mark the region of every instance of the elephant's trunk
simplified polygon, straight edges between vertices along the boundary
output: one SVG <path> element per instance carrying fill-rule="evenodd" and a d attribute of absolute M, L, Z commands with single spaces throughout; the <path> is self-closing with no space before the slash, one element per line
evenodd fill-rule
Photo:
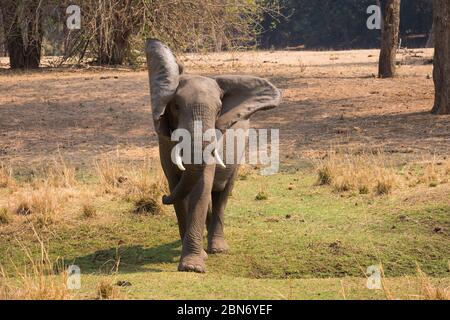
<path fill-rule="evenodd" d="M 194 186 L 198 181 L 202 175 L 204 170 L 205 166 L 195 165 L 187 165 L 187 169 L 184 171 L 180 180 L 176 186 L 172 191 L 170 195 L 164 196 L 162 200 L 163 204 L 168 205 L 173 204 L 177 201 L 185 198 L 190 192 Z"/>
<path fill-rule="evenodd" d="M 202 128 L 201 134 L 202 144 L 198 146 L 194 143 L 192 143 L 191 147 L 193 151 L 191 154 L 191 163 L 195 163 L 196 157 L 195 155 L 201 154 L 202 163 L 198 164 L 183 164 L 182 160 L 181 151 L 178 144 L 174 147 L 172 158 L 174 163 L 182 173 L 181 178 L 177 185 L 171 190 L 171 194 L 163 197 L 163 204 L 174 204 L 176 201 L 184 199 L 194 187 L 204 173 L 206 166 L 211 164 L 210 160 L 205 162 L 203 155 L 205 149 L 208 145 L 208 142 L 202 140 L 206 131 L 214 128 L 215 118 L 202 115 L 203 116 L 196 118 L 196 121 L 200 121 L 202 125 L 201 130 Z M 225 168 L 225 165 L 222 160 L 217 149 L 217 136 L 213 135 L 209 143 L 215 143 L 212 155 L 214 158 L 216 165 Z M 193 123 L 186 125 L 182 125 L 181 128 L 188 128 L 192 138 L 197 136 Z M 204 113 L 204 106 L 198 105 L 200 106 L 192 106 L 195 115 Z"/>

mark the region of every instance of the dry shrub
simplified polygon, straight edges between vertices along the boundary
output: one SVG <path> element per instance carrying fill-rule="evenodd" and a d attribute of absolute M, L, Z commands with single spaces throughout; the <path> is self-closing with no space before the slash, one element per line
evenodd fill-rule
<path fill-rule="evenodd" d="M 375 191 L 377 195 L 386 195 L 390 194 L 393 190 L 394 187 L 398 184 L 397 177 L 393 170 L 394 169 L 389 169 L 381 167 L 377 169 L 377 176 L 376 180 Z M 361 194 L 361 189 L 360 192 Z"/>
<path fill-rule="evenodd" d="M 58 272 L 64 268 L 63 264 L 60 260 L 52 261 L 49 257 L 47 247 L 41 239 L 33 227 L 34 233 L 39 242 L 40 248 L 40 257 L 35 257 L 28 248 L 21 247 L 29 261 L 28 266 L 20 270 L 16 267 L 15 273 L 13 277 L 9 276 L 0 268 L 0 300 L 65 300 L 70 298 L 70 293 L 67 287 L 67 276 L 66 272 Z"/>
<path fill-rule="evenodd" d="M 267 192 L 261 189 L 257 194 L 255 197 L 255 200 L 261 201 L 266 200 L 270 197 L 269 196 Z"/>
<path fill-rule="evenodd" d="M 15 211 L 17 215 L 33 215 L 37 222 L 42 226 L 46 226 L 51 224 L 57 219 L 61 212 L 63 202 L 65 201 L 65 196 L 62 191 L 64 190 L 56 189 L 47 184 L 44 184 L 36 190 L 23 190 L 21 194 L 19 195 L 17 205 Z"/>
<path fill-rule="evenodd" d="M 134 201 L 134 208 L 133 212 L 137 214 L 149 214 L 153 215 L 160 214 L 164 212 L 163 208 L 159 201 L 158 201 L 150 196 L 146 197 L 140 198 Z"/>
<path fill-rule="evenodd" d="M 3 224 L 8 224 L 12 221 L 12 217 L 10 212 L 8 208 L 0 208 L 0 225 Z"/>
<path fill-rule="evenodd" d="M 96 161 L 95 165 L 98 176 L 100 180 L 100 185 L 102 189 L 105 193 L 113 193 L 128 179 L 125 175 L 126 169 L 124 165 L 117 160 L 112 160 L 108 158 L 104 158 Z"/>
<path fill-rule="evenodd" d="M 125 189 L 126 198 L 133 202 L 135 206 L 135 213 L 141 213 L 160 214 L 164 212 L 161 201 L 162 195 L 167 193 L 168 189 L 167 184 L 162 171 L 148 161 L 146 161 L 140 165 L 135 166 L 130 170 L 126 184 L 126 191 Z"/>
<path fill-rule="evenodd" d="M 6 188 L 11 186 L 14 184 L 14 180 L 12 174 L 12 168 L 10 167 L 5 166 L 4 164 L 0 164 L 0 188 Z"/>
<path fill-rule="evenodd" d="M 325 158 L 316 165 L 319 185 L 331 185 L 334 191 L 339 192 L 356 191 L 361 194 L 367 194 L 373 192 L 379 195 L 390 194 L 397 184 L 397 177 L 392 166 L 388 164 L 382 153 L 372 154 L 358 154 L 354 155 L 346 154 L 339 154 L 335 152 L 329 152 Z"/>
<path fill-rule="evenodd" d="M 242 164 L 244 165 L 240 165 L 238 171 L 238 179 L 241 180 L 247 180 L 253 173 L 253 168 L 249 165 L 248 165 Z"/>
<path fill-rule="evenodd" d="M 121 295 L 120 292 L 110 279 L 102 279 L 97 286 L 97 292 L 96 299 L 101 300 L 110 300 L 121 299 Z"/>
<path fill-rule="evenodd" d="M 433 161 L 425 166 L 423 175 L 420 179 L 421 182 L 424 183 L 431 185 L 435 185 L 438 183 L 439 179 L 439 175 L 438 171 L 436 167 L 436 163 Z"/>
<path fill-rule="evenodd" d="M 332 162 L 328 163 L 324 163 L 320 165 L 317 169 L 318 179 L 318 184 L 321 185 L 331 185 L 332 181 L 333 173 L 334 169 L 333 164 Z"/>
<path fill-rule="evenodd" d="M 54 165 L 48 170 L 46 180 L 51 186 L 58 188 L 73 188 L 76 184 L 76 171 L 74 167 L 67 165 L 65 161 L 61 157 L 59 161 L 55 161 Z"/>
<path fill-rule="evenodd" d="M 125 165 L 116 160 L 104 159 L 97 162 L 96 166 L 98 174 L 100 178 L 100 183 L 101 187 L 104 192 L 118 195 L 126 200 L 134 203 L 135 207 L 134 212 L 139 213 L 143 213 L 158 214 L 163 212 L 163 207 L 161 203 L 162 195 L 167 193 L 168 187 L 161 170 L 159 166 L 155 165 L 148 159 L 140 163 L 134 163 Z"/>
<path fill-rule="evenodd" d="M 97 214 L 97 210 L 95 206 L 91 203 L 84 203 L 82 206 L 82 213 L 83 217 L 88 218 L 92 218 L 96 216 Z"/>

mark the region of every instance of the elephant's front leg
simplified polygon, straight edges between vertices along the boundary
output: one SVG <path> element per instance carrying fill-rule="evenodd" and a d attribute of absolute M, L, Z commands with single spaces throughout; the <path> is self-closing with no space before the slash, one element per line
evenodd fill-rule
<path fill-rule="evenodd" d="M 224 234 L 224 213 L 227 203 L 230 194 L 232 190 L 234 185 L 234 181 L 237 175 L 237 167 L 233 173 L 231 177 L 222 191 L 212 193 L 212 211 L 211 218 L 208 225 L 208 253 L 216 254 L 217 253 L 225 253 L 230 249 L 225 239 Z"/>
<path fill-rule="evenodd" d="M 176 214 L 178 222 L 180 237 L 181 240 L 183 244 L 183 242 L 186 232 L 187 219 L 188 215 L 187 213 L 188 211 L 188 206 L 187 199 L 181 199 L 183 200 L 179 200 L 174 203 L 174 207 Z M 209 257 L 204 249 L 202 252 L 203 259 L 207 259 Z"/>
<path fill-rule="evenodd" d="M 183 245 L 181 259 L 178 269 L 180 271 L 186 271 L 205 272 L 205 255 L 203 247 L 203 237 L 208 208 L 211 198 L 211 192 L 214 176 L 215 165 L 209 165 L 204 168 L 203 173 L 196 183 L 192 186 L 192 190 L 188 196 L 188 201 L 187 226 L 183 241 Z"/>

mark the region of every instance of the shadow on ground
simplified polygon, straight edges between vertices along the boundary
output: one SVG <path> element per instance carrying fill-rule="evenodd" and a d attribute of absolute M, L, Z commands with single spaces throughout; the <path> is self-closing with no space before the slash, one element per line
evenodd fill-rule
<path fill-rule="evenodd" d="M 102 273 L 109 273 L 114 272 L 117 268 L 122 272 L 137 272 L 141 271 L 156 272 L 161 272 L 165 270 L 153 267 L 152 265 L 168 263 L 175 263 L 179 258 L 181 250 L 181 242 L 180 240 L 168 243 L 148 248 L 141 245 L 127 246 L 98 250 L 92 253 L 74 258 L 73 263 L 79 266 L 82 272 L 86 274 L 99 272 Z"/>

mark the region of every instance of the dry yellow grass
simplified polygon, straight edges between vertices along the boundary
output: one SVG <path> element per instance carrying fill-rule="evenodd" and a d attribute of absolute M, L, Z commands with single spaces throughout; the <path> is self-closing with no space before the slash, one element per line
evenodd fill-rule
<path fill-rule="evenodd" d="M 6 188 L 11 186 L 14 184 L 14 180 L 12 174 L 12 168 L 7 166 L 2 163 L 0 165 L 0 188 Z"/>
<path fill-rule="evenodd" d="M 392 166 L 388 164 L 382 153 L 372 154 L 358 154 L 354 155 L 348 154 L 342 154 L 334 152 L 329 152 L 325 158 L 316 164 L 318 177 L 318 184 L 323 185 L 331 185 L 334 191 L 339 192 L 356 191 L 362 194 L 366 194 L 373 192 L 379 195 L 390 194 L 398 183 L 396 174 Z"/>
<path fill-rule="evenodd" d="M 84 203 L 82 206 L 82 213 L 83 217 L 88 218 L 92 218 L 96 216 L 97 216 L 97 210 L 95 206 L 91 203 Z"/>
<path fill-rule="evenodd" d="M 395 187 L 399 184 L 397 176 L 392 168 L 391 169 L 383 167 L 379 167 L 376 169 L 375 188 L 375 193 L 378 195 L 386 195 L 391 193 Z M 363 185 L 370 185 L 369 181 L 366 182 L 368 183 Z M 359 190 L 361 194 L 361 189 L 359 189 Z"/>
<path fill-rule="evenodd" d="M 123 297 L 118 289 L 113 283 L 114 282 L 110 279 L 103 279 L 98 283 L 97 288 L 97 290 L 96 299 L 101 300 L 108 300 L 123 299 Z"/>
<path fill-rule="evenodd" d="M 7 274 L 0 264 L 0 300 L 67 300 L 79 297 L 81 294 L 84 298 L 105 300 L 110 299 L 125 299 L 126 297 L 114 283 L 114 277 L 118 272 L 120 261 L 120 256 L 115 264 L 112 274 L 101 278 L 96 288 L 90 289 L 91 293 L 86 292 L 80 293 L 77 288 L 71 289 L 69 285 L 70 280 L 69 275 L 69 270 L 61 259 L 51 259 L 49 253 L 49 248 L 48 243 L 32 224 L 31 229 L 39 246 L 39 254 L 35 254 L 30 248 L 19 242 L 22 251 L 27 263 L 22 267 L 17 267 L 14 261 L 10 262 L 15 266 L 13 271 Z"/>
<path fill-rule="evenodd" d="M 253 173 L 253 168 L 249 165 L 243 164 L 239 167 L 238 172 L 238 179 L 241 180 L 247 180 Z"/>
<path fill-rule="evenodd" d="M 163 207 L 161 204 L 161 198 L 163 194 L 167 193 L 168 187 L 165 179 L 160 169 L 156 169 L 149 161 L 145 161 L 142 165 L 134 167 L 129 174 L 129 178 L 126 184 L 126 197 L 135 204 L 135 212 L 140 213 L 145 213 L 158 214 L 164 212 Z"/>
<path fill-rule="evenodd" d="M 3 224 L 7 224 L 11 222 L 12 221 L 12 217 L 10 212 L 8 208 L 0 208 L 0 225 Z"/>
<path fill-rule="evenodd" d="M 46 183 L 44 183 L 36 189 L 32 190 L 26 189 L 21 190 L 21 191 L 17 197 L 17 203 L 15 209 L 15 213 L 19 215 L 24 215 L 26 216 L 31 215 L 40 226 L 48 225 L 56 221 L 60 217 L 62 210 L 64 201 L 67 199 L 64 190 L 58 189 Z"/>
<path fill-rule="evenodd" d="M 394 292 L 387 284 L 383 278 L 382 285 L 383 291 L 385 295 L 386 299 L 391 300 L 405 299 L 416 300 L 450 300 L 450 287 L 441 284 L 435 278 L 433 282 L 418 266 L 416 276 L 411 279 L 410 285 L 415 293 L 406 296 L 400 292 L 398 293 Z M 384 272 L 383 275 L 384 278 Z"/>
<path fill-rule="evenodd" d="M 423 171 L 423 173 L 419 178 L 418 182 L 426 184 L 433 187 L 441 183 L 447 183 L 450 175 L 450 160 L 442 161 L 438 161 L 434 158 L 430 162 L 425 164 Z"/>
<path fill-rule="evenodd" d="M 168 187 L 165 179 L 159 166 L 147 159 L 142 162 L 129 165 L 122 164 L 119 160 L 101 159 L 96 162 L 97 173 L 100 179 L 100 187 L 103 192 L 115 194 L 129 201 L 134 203 L 135 208 L 134 212 L 139 213 L 143 213 L 158 214 L 164 211 L 160 200 L 163 194 L 167 193 Z"/>
<path fill-rule="evenodd" d="M 396 189 L 405 185 L 410 187 L 414 187 L 419 184 L 424 184 L 430 187 L 434 187 L 439 184 L 448 183 L 450 175 L 450 163 L 449 159 L 439 160 L 435 158 L 424 160 L 419 163 L 411 162 L 401 170 L 395 168 L 393 164 L 388 161 L 386 156 L 381 151 L 374 153 L 352 154 L 351 152 L 341 153 L 334 151 L 329 151 L 324 158 L 316 163 L 316 167 L 319 185 L 329 185 L 337 192 L 346 192 L 350 191 L 362 194 L 367 194 L 372 193 L 378 195 L 385 195 L 390 194 Z"/>
<path fill-rule="evenodd" d="M 122 174 L 126 172 L 124 165 L 117 160 L 112 160 L 109 158 L 104 158 L 96 160 L 95 165 L 96 171 L 99 178 L 101 188 L 103 192 L 108 193 L 113 193 L 121 184 L 127 180 L 127 177 Z"/>
<path fill-rule="evenodd" d="M 74 167 L 67 165 L 65 161 L 61 157 L 60 161 L 55 161 L 54 165 L 49 169 L 47 174 L 46 181 L 54 187 L 59 188 L 73 188 L 76 184 L 76 171 Z"/>
<path fill-rule="evenodd" d="M 98 217 L 97 201 L 101 202 L 110 196 L 119 198 L 132 203 L 134 207 L 133 212 L 141 214 L 160 214 L 166 212 L 161 202 L 162 195 L 168 193 L 167 184 L 159 166 L 147 159 L 142 161 L 130 163 L 121 161 L 119 157 L 105 158 L 97 161 L 94 174 L 94 181 L 98 178 L 97 182 L 89 183 L 89 188 L 84 184 L 77 181 L 74 168 L 69 166 L 62 160 L 56 161 L 49 166 L 40 174 L 29 179 L 14 183 L 14 188 L 8 187 L 8 196 L 0 202 L 0 206 L 5 208 L 0 214 L 0 224 L 8 224 L 12 221 L 22 222 L 31 220 L 39 226 L 48 226 L 63 219 L 66 221 L 79 219 L 79 217 L 93 219 Z M 26 219 L 12 219 L 13 214 L 26 217 Z M 3 171 L 9 173 L 4 176 L 9 178 L 12 170 L 8 169 Z"/>
<path fill-rule="evenodd" d="M 444 162 L 444 171 L 447 176 L 450 176 L 450 159 L 446 159 Z"/>
<path fill-rule="evenodd" d="M 33 227 L 34 234 L 40 245 L 40 255 L 36 258 L 29 249 L 22 246 L 22 249 L 28 259 L 29 265 L 21 270 L 16 267 L 14 278 L 10 278 L 0 267 L 0 300 L 63 300 L 70 299 L 70 292 L 67 287 L 67 275 L 64 271 L 64 265 L 60 260 L 52 261 L 49 257 L 47 247 L 44 242 Z"/>
<path fill-rule="evenodd" d="M 405 178 L 407 181 L 409 186 L 413 187 L 417 185 L 422 184 L 426 185 L 430 187 L 435 187 L 440 184 L 444 184 L 449 182 L 450 176 L 450 159 L 442 159 L 444 160 L 437 159 L 435 156 L 430 159 L 425 158 L 419 163 L 412 163 L 407 166 L 405 170 Z"/>

